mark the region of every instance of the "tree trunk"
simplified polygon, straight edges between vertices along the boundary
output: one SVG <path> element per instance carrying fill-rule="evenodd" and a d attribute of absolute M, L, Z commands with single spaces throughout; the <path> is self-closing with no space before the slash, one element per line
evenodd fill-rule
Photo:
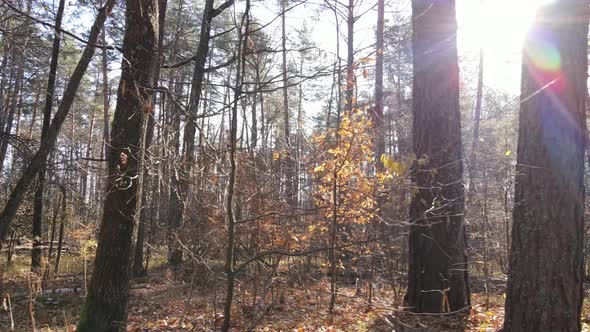
<path fill-rule="evenodd" d="M 56 16 L 51 58 L 48 82 L 46 92 L 46 96 L 43 114 L 42 130 L 40 143 L 42 144 L 46 138 L 50 124 L 55 88 L 57 70 L 61 39 L 61 32 L 60 32 L 65 4 L 65 0 L 60 0 Z M 31 271 L 38 271 L 41 267 L 41 260 L 42 252 L 39 247 L 41 243 L 43 218 L 43 199 L 45 176 L 45 160 L 41 164 L 39 172 L 37 177 L 38 183 L 34 196 L 32 227 L 33 245 L 33 249 L 31 253 Z"/>
<path fill-rule="evenodd" d="M 349 0 L 347 7 L 347 59 L 346 92 L 346 110 L 351 113 L 356 103 L 354 99 L 354 94 L 356 82 L 355 75 L 354 52 L 354 29 L 355 19 L 354 14 L 355 0 Z"/>
<path fill-rule="evenodd" d="M 214 8 L 214 0 L 206 0 L 201 27 L 199 42 L 195 58 L 195 65 L 193 73 L 188 114 L 184 134 L 183 154 L 182 161 L 184 165 L 181 169 L 182 178 L 177 183 L 176 193 L 172 193 L 172 195 L 178 195 L 180 200 L 180 204 L 174 204 L 171 208 L 171 217 L 175 230 L 183 224 L 185 207 L 187 203 L 189 188 L 189 180 L 193 164 L 195 161 L 195 144 L 197 117 L 200 103 L 206 64 L 209 52 L 209 45 L 212 21 L 217 16 L 226 8 L 233 4 L 233 0 L 229 0 L 225 2 L 217 8 Z M 182 260 L 182 253 L 178 247 L 173 245 L 172 251 L 169 256 L 169 262 L 173 265 L 179 264 Z"/>
<path fill-rule="evenodd" d="M 160 223 L 167 225 L 168 263 L 174 266 L 178 265 L 182 260 L 182 252 L 176 245 L 176 239 L 174 234 L 179 227 L 182 220 L 182 203 L 179 192 L 180 186 L 178 174 L 174 169 L 175 159 L 169 158 L 168 162 L 163 165 L 162 174 L 162 184 L 169 180 L 170 185 L 162 185 L 161 203 L 165 208 L 160 207 L 159 212 Z M 180 116 L 181 112 L 176 103 L 171 102 L 166 105 L 163 121 L 165 125 L 160 136 L 169 143 L 161 149 L 164 155 L 180 156 Z M 184 75 L 180 74 L 174 67 L 169 73 L 169 91 L 173 92 L 176 97 L 183 94 L 183 87 L 180 82 L 184 82 Z M 174 23 L 173 24 L 176 28 L 175 34 L 180 35 L 180 22 L 183 9 L 184 1 L 179 1 Z M 179 39 L 175 38 L 172 44 L 171 56 L 169 61 L 175 64 L 178 60 L 178 43 Z"/>
<path fill-rule="evenodd" d="M 519 133 L 510 263 L 506 296 L 506 309 L 504 331 L 578 331 L 582 328 L 580 319 L 582 304 L 584 217 L 584 154 L 586 143 L 586 122 L 585 107 L 587 92 L 587 64 L 588 0 L 564 0 L 542 7 L 538 12 L 536 21 L 525 43 L 522 71 Z M 539 52 L 551 52 L 555 57 L 539 57 Z"/>
<path fill-rule="evenodd" d="M 288 92 L 289 83 L 288 72 L 287 52 L 286 47 L 286 4 L 287 0 L 279 0 L 281 5 L 281 31 L 282 37 L 281 41 L 282 45 L 282 76 L 283 110 L 283 125 L 284 143 L 283 148 L 287 156 L 283 159 L 285 184 L 284 198 L 291 208 L 296 207 L 296 202 L 294 188 L 294 162 L 292 154 L 290 123 L 290 116 Z"/>
<path fill-rule="evenodd" d="M 62 250 L 64 234 L 64 229 L 67 216 L 67 210 L 66 212 L 67 205 L 67 201 L 66 190 L 64 186 L 60 186 L 61 194 L 61 216 L 59 233 L 58 238 L 58 244 L 56 254 L 56 258 L 54 272 L 56 274 L 58 273 Z"/>
<path fill-rule="evenodd" d="M 129 296 L 130 264 L 132 252 L 132 241 L 138 194 L 138 182 L 140 162 L 143 117 L 153 112 L 153 86 L 158 58 L 159 20 L 159 0 L 127 0 L 126 5 L 126 27 L 123 45 L 123 56 L 121 78 L 118 90 L 117 103 L 114 115 L 108 159 L 108 176 L 103 216 L 98 237 L 98 245 L 93 272 L 86 300 L 80 318 L 77 331 L 125 331 Z"/>
<path fill-rule="evenodd" d="M 102 78 L 103 82 L 102 83 L 103 110 L 103 120 L 104 122 L 103 127 L 103 143 L 101 149 L 102 153 L 101 154 L 106 160 L 106 156 L 108 156 L 110 133 L 109 126 L 110 128 L 109 101 L 109 92 L 108 69 L 108 56 L 107 49 L 103 47 L 102 52 L 101 62 Z M 103 28 L 101 36 L 103 46 L 106 45 L 106 32 L 104 28 Z"/>
<path fill-rule="evenodd" d="M 240 215 L 234 211 L 237 205 L 237 193 L 236 186 L 238 166 L 237 149 L 238 105 L 242 96 L 244 75 L 246 60 L 245 54 L 249 38 L 250 10 L 250 0 L 246 0 L 244 12 L 242 16 L 238 34 L 238 49 L 235 88 L 234 86 L 234 99 L 231 106 L 231 116 L 229 132 L 230 136 L 229 149 L 229 158 L 230 168 L 226 202 L 226 210 L 228 233 L 225 266 L 225 270 L 227 278 L 227 289 L 224 307 L 224 318 L 221 330 L 223 332 L 229 331 L 231 322 L 231 310 L 235 286 L 234 283 L 236 271 L 235 269 L 236 221 Z M 242 34 L 242 25 L 245 31 Z"/>
<path fill-rule="evenodd" d="M 484 64 L 484 50 L 482 46 L 480 50 L 479 58 L 478 77 L 477 86 L 476 99 L 473 123 L 473 137 L 471 153 L 469 161 L 469 196 L 472 198 L 476 191 L 475 180 L 477 169 L 477 152 L 479 143 L 480 131 L 480 124 L 483 93 Z"/>
<path fill-rule="evenodd" d="M 138 277 L 145 275 L 147 271 L 143 264 L 144 260 L 144 245 L 147 226 L 147 211 L 144 207 L 148 200 L 148 191 L 145 186 L 151 183 L 149 173 L 145 167 L 146 162 L 149 158 L 149 150 L 151 146 L 155 122 L 155 118 L 153 113 L 145 113 L 144 118 L 145 128 L 142 128 L 142 138 L 140 155 L 139 180 L 138 197 L 141 198 L 137 204 L 136 217 L 136 223 L 138 224 L 137 237 L 134 250 L 133 269 L 134 276 Z M 167 0 L 159 0 L 159 20 L 158 51 L 157 58 L 159 62 L 162 58 L 163 54 L 163 48 L 164 28 L 167 5 Z M 158 64 L 155 69 L 153 86 L 158 86 L 160 77 L 160 67 Z M 154 93 L 153 104 L 156 105 L 156 95 Z"/>
<path fill-rule="evenodd" d="M 9 228 L 11 222 L 16 213 L 24 195 L 35 177 L 54 147 L 61 128 L 67 116 L 75 98 L 76 92 L 91 60 L 94 54 L 96 41 L 107 17 L 110 13 L 116 0 L 108 0 L 105 6 L 101 8 L 93 25 L 91 28 L 87 44 L 77 65 L 65 89 L 62 101 L 47 132 L 46 138 L 24 171 L 12 192 L 0 216 L 0 238 L 5 237 Z"/>
<path fill-rule="evenodd" d="M 377 8 L 378 10 L 377 24 L 376 41 L 376 57 L 375 80 L 375 108 L 373 114 L 373 123 L 375 130 L 375 162 L 377 171 L 383 171 L 383 164 L 380 160 L 381 156 L 385 153 L 384 106 L 383 102 L 384 96 L 383 74 L 384 64 L 384 0 L 378 0 Z"/>
<path fill-rule="evenodd" d="M 413 96 L 413 127 L 414 139 L 413 150 L 418 159 L 414 164 L 412 177 L 416 190 L 411 201 L 410 210 L 409 261 L 407 303 L 412 311 L 434 313 L 458 310 L 467 306 L 469 297 L 466 276 L 467 267 L 464 238 L 464 199 L 459 102 L 459 86 L 456 38 L 457 27 L 455 15 L 455 0 L 433 1 L 414 0 L 412 4 L 413 18 L 413 57 L 414 73 Z"/>

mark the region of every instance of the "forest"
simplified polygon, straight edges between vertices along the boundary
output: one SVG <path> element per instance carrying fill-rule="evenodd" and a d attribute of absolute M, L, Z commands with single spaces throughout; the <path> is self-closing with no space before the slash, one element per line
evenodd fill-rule
<path fill-rule="evenodd" d="M 590 182 L 590 150 L 587 118 L 590 0 L 0 0 L 0 331 L 76 331 L 80 332 L 161 331 L 346 331 L 373 332 L 480 331 L 511 332 L 590 331 L 590 251 L 586 184 Z"/>

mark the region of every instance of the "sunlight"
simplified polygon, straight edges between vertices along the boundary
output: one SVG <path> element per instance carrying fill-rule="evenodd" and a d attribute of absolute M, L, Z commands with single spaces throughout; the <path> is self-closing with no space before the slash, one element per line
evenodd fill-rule
<path fill-rule="evenodd" d="M 460 26 L 459 41 L 461 47 L 469 51 L 478 50 L 483 47 L 486 54 L 492 56 L 496 55 L 501 56 L 521 52 L 523 42 L 527 32 L 534 18 L 535 12 L 539 6 L 550 2 L 550 0 L 484 0 L 483 4 L 476 0 L 459 0 L 457 8 L 458 21 Z"/>

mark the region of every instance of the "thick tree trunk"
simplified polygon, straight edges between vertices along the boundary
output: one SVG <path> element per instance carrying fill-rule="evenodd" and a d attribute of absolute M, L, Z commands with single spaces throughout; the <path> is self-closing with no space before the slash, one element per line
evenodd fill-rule
<path fill-rule="evenodd" d="M 414 0 L 412 4 L 413 16 L 413 54 L 414 74 L 413 97 L 413 127 L 414 139 L 413 150 L 418 159 L 414 164 L 412 176 L 417 193 L 412 197 L 410 209 L 411 224 L 409 240 L 409 261 L 407 303 L 411 310 L 417 312 L 439 312 L 459 310 L 467 306 L 469 296 L 466 283 L 466 263 L 464 237 L 464 199 L 459 102 L 459 85 L 456 40 L 457 25 L 455 15 L 455 1 Z"/>
<path fill-rule="evenodd" d="M 108 0 L 105 6 L 101 8 L 91 29 L 88 38 L 88 42 L 64 92 L 64 96 L 51 124 L 47 132 L 46 138 L 24 171 L 8 199 L 4 209 L 0 215 L 0 238 L 5 237 L 8 231 L 11 222 L 16 213 L 24 195 L 43 164 L 54 147 L 61 128 L 67 116 L 75 98 L 76 92 L 91 60 L 94 54 L 96 41 L 107 17 L 110 13 L 116 0 Z"/>
<path fill-rule="evenodd" d="M 587 92 L 587 64 L 588 0 L 563 0 L 543 7 L 539 10 L 535 24 L 525 43 L 522 71 L 517 168 L 510 262 L 506 298 L 505 331 L 579 331 L 582 302 L 584 218 L 584 154 L 586 143 L 586 124 L 585 107 Z M 555 57 L 540 57 L 541 52 L 555 54 Z"/>
<path fill-rule="evenodd" d="M 53 42 L 48 82 L 46 92 L 46 96 L 43 114 L 42 130 L 41 135 L 41 145 L 46 138 L 49 129 L 51 118 L 51 114 L 54 97 L 61 38 L 61 32 L 60 32 L 65 5 L 65 0 L 60 0 L 56 16 L 55 23 L 54 38 Z M 39 247 L 41 242 L 43 218 L 43 199 L 45 176 L 45 162 L 42 162 L 38 175 L 38 183 L 34 197 L 32 227 L 33 245 L 33 249 L 31 253 L 31 270 L 35 271 L 41 268 L 41 260 L 42 252 Z"/>
<path fill-rule="evenodd" d="M 77 331 L 125 331 L 129 296 L 130 264 L 132 252 L 132 240 L 138 195 L 138 183 L 141 148 L 143 118 L 153 112 L 153 89 L 154 77 L 158 63 L 159 11 L 159 0 L 127 0 L 126 5 L 126 29 L 123 44 L 123 55 L 121 79 L 119 84 L 116 109 L 113 121 L 108 159 L 108 176 L 103 216 L 98 237 L 98 245 L 93 272 L 85 304 L 82 311 Z"/>

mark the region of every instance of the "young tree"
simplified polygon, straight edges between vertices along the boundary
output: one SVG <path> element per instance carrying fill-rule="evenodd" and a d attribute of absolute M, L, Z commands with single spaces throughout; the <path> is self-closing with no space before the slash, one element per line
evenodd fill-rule
<path fill-rule="evenodd" d="M 466 284 L 466 262 L 464 238 L 464 197 L 460 115 L 459 108 L 459 84 L 456 39 L 457 27 L 455 15 L 455 1 L 412 0 L 414 82 L 413 87 L 413 149 L 417 159 L 414 163 L 412 177 L 416 188 L 410 206 L 410 218 L 408 287 L 406 296 L 407 304 L 414 312 L 441 312 L 458 310 L 468 305 L 469 297 Z"/>
<path fill-rule="evenodd" d="M 377 0 L 377 9 L 376 44 L 376 56 L 375 79 L 375 105 L 373 113 L 373 121 L 375 129 L 375 160 L 379 160 L 385 152 L 385 140 L 384 136 L 385 132 L 384 123 L 384 102 L 383 104 L 384 94 L 383 76 L 384 68 L 384 19 L 385 5 L 384 0 Z M 377 162 L 376 164 L 377 170 L 382 171 L 382 163 Z"/>
<path fill-rule="evenodd" d="M 294 180 L 295 176 L 294 171 L 294 162 L 292 154 L 290 119 L 291 117 L 289 107 L 289 79 L 287 55 L 286 42 L 287 38 L 286 25 L 286 20 L 287 0 L 279 0 L 281 8 L 281 36 L 282 72 L 282 81 L 283 85 L 282 89 L 283 95 L 283 130 L 284 138 L 283 147 L 287 156 L 284 161 L 284 167 L 285 187 L 284 196 L 286 201 L 289 205 L 292 208 L 296 207 L 296 197 Z"/>
<path fill-rule="evenodd" d="M 534 27 L 529 33 L 525 45 L 522 70 L 520 115 L 512 239 L 506 298 L 505 331 L 580 331 L 582 302 L 584 217 L 584 151 L 586 144 L 586 123 L 588 6 L 590 2 L 586 0 L 563 0 L 544 6 L 539 10 Z"/>
<path fill-rule="evenodd" d="M 82 311 L 77 331 L 125 331 L 126 325 L 129 294 L 130 265 L 133 232 L 138 196 L 138 184 L 143 122 L 147 121 L 144 115 L 153 112 L 153 84 L 158 62 L 159 14 L 159 0 L 127 0 L 126 5 L 126 29 L 123 44 L 122 72 L 118 90 L 117 103 L 113 121 L 108 159 L 108 175 L 103 215 L 98 238 L 98 245 L 93 272 L 85 304 Z"/>
<path fill-rule="evenodd" d="M 65 0 L 60 0 L 55 21 L 55 27 L 49 72 L 43 116 L 41 142 L 45 139 L 51 120 L 51 113 L 53 105 L 57 70 L 61 39 L 61 26 L 65 4 Z M 43 163 L 38 175 L 38 185 L 35 192 L 33 218 L 33 248 L 31 256 L 32 260 L 31 269 L 41 269 L 41 250 L 39 247 L 41 242 L 43 219 L 43 201 L 45 174 L 45 163 Z"/>

